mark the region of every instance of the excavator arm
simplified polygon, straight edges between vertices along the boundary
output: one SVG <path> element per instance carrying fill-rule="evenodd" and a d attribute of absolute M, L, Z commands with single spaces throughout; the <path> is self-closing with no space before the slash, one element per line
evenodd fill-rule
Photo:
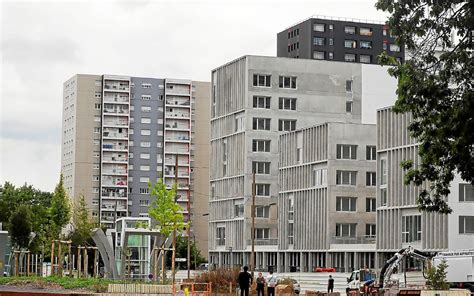
<path fill-rule="evenodd" d="M 386 263 L 381 270 L 379 278 L 379 288 L 383 288 L 388 282 L 390 278 L 396 267 L 398 267 L 401 261 L 405 258 L 410 257 L 424 261 L 431 259 L 432 257 L 431 255 L 418 250 L 414 248 L 410 246 L 400 250 L 391 257 Z"/>

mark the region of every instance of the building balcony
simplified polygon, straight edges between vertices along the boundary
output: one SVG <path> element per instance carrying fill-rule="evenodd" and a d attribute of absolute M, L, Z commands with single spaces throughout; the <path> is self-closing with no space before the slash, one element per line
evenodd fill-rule
<path fill-rule="evenodd" d="M 128 151 L 128 145 L 123 145 L 113 144 L 103 143 L 102 147 L 104 151 L 105 150 L 109 150 L 124 151 Z"/>
<path fill-rule="evenodd" d="M 101 197 L 106 198 L 110 198 L 114 199 L 119 198 L 117 199 L 124 198 L 126 199 L 127 197 L 126 193 L 121 193 L 105 192 L 103 191 L 101 195 Z"/>
<path fill-rule="evenodd" d="M 128 83 L 109 83 L 105 82 L 104 89 L 104 90 L 109 91 L 116 91 L 125 92 L 129 92 L 130 88 L 129 89 Z"/>
<path fill-rule="evenodd" d="M 168 85 L 167 83 L 165 91 L 166 95 L 171 95 L 190 96 L 191 94 L 191 89 L 190 85 L 184 85 L 186 84 L 180 85 Z"/>
<path fill-rule="evenodd" d="M 102 184 L 103 187 L 127 187 L 127 181 L 125 180 L 118 180 L 116 181 L 111 182 L 109 181 L 104 181 Z"/>
<path fill-rule="evenodd" d="M 343 237 L 332 237 L 331 242 L 331 244 L 375 244 L 375 235 L 368 235 L 366 236 Z"/>
<path fill-rule="evenodd" d="M 170 119 L 189 120 L 190 118 L 190 114 L 188 113 L 182 113 L 176 112 L 170 113 L 172 112 L 166 112 L 165 114 L 165 118 Z"/>
<path fill-rule="evenodd" d="M 255 242 L 255 245 L 260 245 L 264 246 L 273 245 L 277 245 L 278 243 L 278 239 L 276 238 L 268 238 L 264 239 L 256 238 L 254 242 Z M 251 246 L 252 242 L 251 240 L 247 240 L 247 245 L 250 246 Z"/>
<path fill-rule="evenodd" d="M 168 107 L 175 107 L 188 108 L 192 107 L 190 105 L 189 99 L 188 101 L 176 101 L 166 100 L 165 104 L 167 108 Z"/>
<path fill-rule="evenodd" d="M 172 137 L 168 136 L 166 138 L 165 136 L 165 141 L 172 142 L 185 143 L 189 143 L 190 141 L 190 137 L 188 136 L 176 136 Z"/>
<path fill-rule="evenodd" d="M 119 163 L 128 163 L 128 158 L 122 157 L 103 157 L 102 160 L 102 162 Z"/>
<path fill-rule="evenodd" d="M 166 149 L 164 153 L 167 154 L 179 154 L 188 155 L 189 153 L 189 149 L 175 149 L 171 148 L 167 150 Z"/>
<path fill-rule="evenodd" d="M 103 126 L 120 127 L 128 127 L 129 125 L 128 120 L 109 120 L 105 119 L 103 122 Z"/>
<path fill-rule="evenodd" d="M 123 175 L 128 176 L 128 171 L 126 170 L 112 169 L 114 170 L 103 170 L 102 173 L 104 175 Z"/>
<path fill-rule="evenodd" d="M 129 109 L 115 108 L 104 107 L 103 112 L 105 115 L 126 116 L 129 114 Z"/>
<path fill-rule="evenodd" d="M 124 95 L 120 96 L 117 95 L 107 96 L 108 95 L 104 96 L 104 103 L 119 104 L 126 104 L 128 105 L 130 100 L 128 95 Z"/>
<path fill-rule="evenodd" d="M 128 133 L 109 132 L 108 132 L 104 131 L 103 134 L 103 138 L 106 139 L 124 139 L 124 140 L 128 139 Z"/>

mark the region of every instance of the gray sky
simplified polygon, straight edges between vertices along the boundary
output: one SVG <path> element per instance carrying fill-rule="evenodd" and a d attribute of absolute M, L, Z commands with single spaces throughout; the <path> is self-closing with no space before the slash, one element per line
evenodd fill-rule
<path fill-rule="evenodd" d="M 0 109 L 0 182 L 9 181 L 19 186 L 25 182 L 43 190 L 53 190 L 59 178 L 62 104 L 62 83 L 76 73 L 99 74 L 121 74 L 135 76 L 181 78 L 210 81 L 210 70 L 245 54 L 264 55 L 276 55 L 276 33 L 314 14 L 385 21 L 385 15 L 374 8 L 375 1 L 291 1 L 165 1 L 53 1 L 46 2 L 36 1 L 0 1 L 1 76 L 0 81 L 1 100 Z"/>

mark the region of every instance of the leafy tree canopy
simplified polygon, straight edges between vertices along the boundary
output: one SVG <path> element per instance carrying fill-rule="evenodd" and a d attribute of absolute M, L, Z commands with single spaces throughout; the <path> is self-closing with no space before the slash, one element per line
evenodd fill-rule
<path fill-rule="evenodd" d="M 30 238 L 30 234 L 32 230 L 31 215 L 30 208 L 26 205 L 21 205 L 10 215 L 9 227 L 8 227 L 11 238 L 12 244 L 14 246 L 17 248 L 27 248 L 29 244 Z"/>
<path fill-rule="evenodd" d="M 474 179 L 474 112 L 473 79 L 474 75 L 472 51 L 474 43 L 472 34 L 474 19 L 473 12 L 474 2 L 457 0 L 447 1 L 403 0 L 396 1 L 386 0 L 378 0 L 375 7 L 390 14 L 388 24 L 392 34 L 397 35 L 397 42 L 406 46 L 410 58 L 403 64 L 396 63 L 395 59 L 383 54 L 380 58 L 381 63 L 395 65 L 388 72 L 398 79 L 398 98 L 394 107 L 395 112 L 403 113 L 408 112 L 413 115 L 413 121 L 409 127 L 412 136 L 420 141 L 419 152 L 420 163 L 416 167 L 410 162 L 404 163 L 404 168 L 409 170 L 405 180 L 407 184 L 412 182 L 418 186 L 425 182 L 429 185 L 427 189 L 422 189 L 418 198 L 418 205 L 421 210 L 431 212 L 448 213 L 452 211 L 444 198 L 450 193 L 449 187 L 455 173 L 459 173 L 464 180 L 472 183 Z"/>
<path fill-rule="evenodd" d="M 54 236 L 58 237 L 61 231 L 61 228 L 65 226 L 69 222 L 71 215 L 71 211 L 70 202 L 64 187 L 63 177 L 61 174 L 59 182 L 56 187 L 53 194 L 51 202 L 51 206 L 49 209 L 49 215 L 52 223 L 52 231 Z"/>
<path fill-rule="evenodd" d="M 93 219 L 89 214 L 89 211 L 86 204 L 84 196 L 82 194 L 79 198 L 74 205 L 74 209 L 72 217 L 73 230 L 70 235 L 73 245 L 94 245 L 93 241 L 91 237 L 91 233 L 93 229 L 99 227 L 98 222 Z"/>

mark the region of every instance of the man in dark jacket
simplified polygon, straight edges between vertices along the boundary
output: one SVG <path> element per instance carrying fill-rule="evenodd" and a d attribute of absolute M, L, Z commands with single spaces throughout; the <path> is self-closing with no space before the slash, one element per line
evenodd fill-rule
<path fill-rule="evenodd" d="M 238 283 L 241 291 L 241 296 L 248 296 L 249 294 L 249 288 L 252 283 L 253 283 L 253 279 L 249 273 L 248 272 L 248 268 L 249 267 L 245 266 L 243 267 L 243 271 L 239 273 L 238 279 Z"/>

